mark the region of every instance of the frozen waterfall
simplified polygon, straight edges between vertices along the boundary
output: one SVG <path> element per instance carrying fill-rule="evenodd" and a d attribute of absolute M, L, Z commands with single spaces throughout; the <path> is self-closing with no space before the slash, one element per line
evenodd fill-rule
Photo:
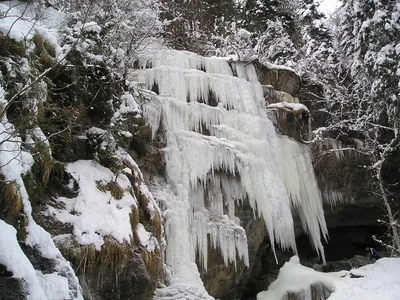
<path fill-rule="evenodd" d="M 309 149 L 285 136 L 278 135 L 266 112 L 262 86 L 259 82 L 253 65 L 230 64 L 223 59 L 205 58 L 189 52 L 161 50 L 141 60 L 142 69 L 134 73 L 135 80 L 144 84 L 145 88 L 154 92 L 149 94 L 149 100 L 143 107 L 144 114 L 152 127 L 153 137 L 159 130 L 164 130 L 167 138 L 166 164 L 167 182 L 154 184 L 152 191 L 157 199 L 165 203 L 165 226 L 167 242 L 166 261 L 171 267 L 171 286 L 157 291 L 158 299 L 211 299 L 207 294 L 201 281 L 195 262 L 197 257 L 203 268 L 207 269 L 207 250 L 209 246 L 219 250 L 226 264 L 237 264 L 239 259 L 248 267 L 249 262 L 246 233 L 235 214 L 235 205 L 248 200 L 256 216 L 263 217 L 272 247 L 277 243 L 283 250 L 291 249 L 297 254 L 292 212 L 297 211 L 303 226 L 318 254 L 324 259 L 321 235 L 326 238 L 327 234 L 320 192 L 317 186 L 313 171 Z"/>

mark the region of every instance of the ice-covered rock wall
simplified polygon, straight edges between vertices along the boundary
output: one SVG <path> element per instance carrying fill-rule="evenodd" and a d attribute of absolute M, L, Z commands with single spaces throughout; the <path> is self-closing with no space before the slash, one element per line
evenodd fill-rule
<path fill-rule="evenodd" d="M 259 82 L 253 65 L 230 64 L 225 60 L 214 58 L 204 58 L 192 53 L 167 50 L 161 50 L 141 60 L 142 69 L 134 73 L 134 80 L 143 83 L 143 88 L 151 91 L 148 102 L 143 107 L 144 114 L 151 125 L 154 136 L 159 130 L 164 130 L 167 138 L 166 161 L 167 182 L 154 184 L 152 192 L 154 196 L 165 203 L 165 229 L 167 240 L 166 261 L 171 267 L 171 287 L 157 291 L 159 297 L 168 296 L 184 297 L 195 296 L 203 299 L 207 297 L 195 263 L 197 255 L 204 268 L 207 268 L 207 250 L 209 245 L 219 250 L 226 264 L 231 263 L 236 264 L 239 258 L 247 267 L 249 263 L 246 234 L 235 214 L 235 205 L 248 200 L 256 215 L 263 217 L 272 246 L 276 243 L 283 249 L 291 249 L 296 253 L 294 226 L 292 214 L 295 210 L 301 218 L 303 228 L 318 253 L 325 259 L 320 235 L 326 238 L 327 234 L 320 192 L 317 186 L 313 171 L 309 149 L 287 137 L 278 135 L 266 112 L 262 86 Z"/>

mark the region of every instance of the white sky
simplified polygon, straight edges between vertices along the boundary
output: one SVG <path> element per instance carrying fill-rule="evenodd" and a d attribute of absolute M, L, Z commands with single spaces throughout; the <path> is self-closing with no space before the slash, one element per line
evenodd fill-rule
<path fill-rule="evenodd" d="M 342 1 L 336 0 L 321 0 L 320 3 L 320 10 L 327 15 L 329 15 L 331 14 L 340 6 L 341 2 Z"/>

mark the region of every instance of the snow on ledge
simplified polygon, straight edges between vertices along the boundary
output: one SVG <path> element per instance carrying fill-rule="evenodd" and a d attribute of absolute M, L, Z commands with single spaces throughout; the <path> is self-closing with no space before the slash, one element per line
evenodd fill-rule
<path fill-rule="evenodd" d="M 287 109 L 291 110 L 295 112 L 303 112 L 301 111 L 309 112 L 308 108 L 303 104 L 299 103 L 277 102 L 279 103 L 274 103 L 267 106 L 267 109 L 272 108 L 280 108 Z"/>
<path fill-rule="evenodd" d="M 262 64 L 266 67 L 270 69 L 280 70 L 284 70 L 292 72 L 297 75 L 298 75 L 296 71 L 292 68 L 287 66 L 274 64 L 269 62 L 263 62 Z"/>

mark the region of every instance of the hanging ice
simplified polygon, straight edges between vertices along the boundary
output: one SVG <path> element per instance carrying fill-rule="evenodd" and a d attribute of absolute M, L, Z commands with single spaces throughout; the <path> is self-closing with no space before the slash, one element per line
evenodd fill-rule
<path fill-rule="evenodd" d="M 179 278 L 188 282 L 188 273 L 193 274 L 192 283 L 204 291 L 195 263 L 197 253 L 202 266 L 207 269 L 207 250 L 209 245 L 219 250 L 226 264 L 231 263 L 236 264 L 238 259 L 249 266 L 246 234 L 235 214 L 235 203 L 248 200 L 255 214 L 263 217 L 272 246 L 276 243 L 283 249 L 291 249 L 296 253 L 296 248 L 292 210 L 297 210 L 304 229 L 318 253 L 325 259 L 320 234 L 326 238 L 327 234 L 320 192 L 317 186 L 312 167 L 310 153 L 307 147 L 299 144 L 284 136 L 277 135 L 273 125 L 266 114 L 262 85 L 257 81 L 253 65 L 230 65 L 224 60 L 201 57 L 192 53 L 167 50 L 156 53 L 153 57 L 142 60 L 143 69 L 134 74 L 136 80 L 145 83 L 147 88 L 157 93 L 142 109 L 151 126 L 154 137 L 162 122 L 162 128 L 166 130 L 167 142 L 166 164 L 167 184 L 156 187 L 154 193 L 165 200 L 167 244 L 166 259 L 171 268 L 175 288 Z M 159 291 L 159 298 L 168 296 L 169 292 Z"/>

